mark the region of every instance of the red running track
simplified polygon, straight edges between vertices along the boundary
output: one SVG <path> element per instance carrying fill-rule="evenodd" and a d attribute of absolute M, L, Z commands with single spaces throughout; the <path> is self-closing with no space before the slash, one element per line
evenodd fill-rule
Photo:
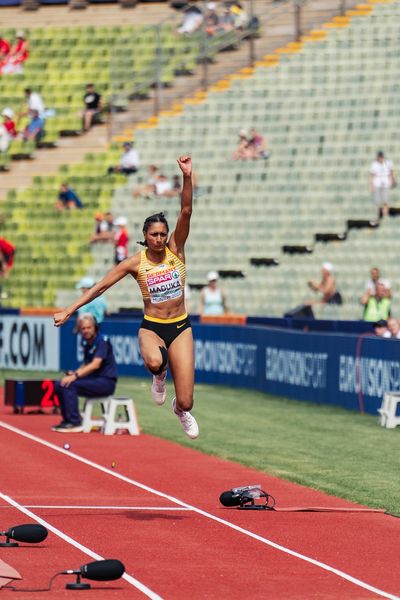
<path fill-rule="evenodd" d="M 278 507 L 301 506 L 355 507 L 350 503 L 178 445 L 143 434 L 137 437 L 122 435 L 109 437 L 96 433 L 65 436 L 49 431 L 55 417 L 39 415 L 13 415 L 5 408 L 0 418 L 0 462 L 1 468 L 0 529 L 38 519 L 52 529 L 44 543 L 34 546 L 22 545 L 16 549 L 0 549 L 0 558 L 18 570 L 25 579 L 15 584 L 17 588 L 44 587 L 53 573 L 103 558 L 118 558 L 126 565 L 127 579 L 104 583 L 92 582 L 92 591 L 78 593 L 83 599 L 96 592 L 98 598 L 162 598 L 175 600 L 265 598 L 276 600 L 362 600 L 382 597 L 396 599 L 400 591 L 400 520 L 380 513 L 303 513 L 247 512 L 223 508 L 218 501 L 219 493 L 234 486 L 258 483 L 276 498 Z M 54 582 L 51 594 L 41 593 L 33 597 L 75 598 L 77 593 L 64 590 L 65 582 L 74 580 L 73 576 L 60 576 Z M 27 595 L 2 589 L 3 595 L 19 599 Z M 67 437 L 72 446 L 69 452 L 62 449 Z"/>

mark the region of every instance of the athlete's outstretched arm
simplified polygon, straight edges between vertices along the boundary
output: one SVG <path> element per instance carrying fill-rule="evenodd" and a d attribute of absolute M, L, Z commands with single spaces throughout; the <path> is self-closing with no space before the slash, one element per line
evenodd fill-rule
<path fill-rule="evenodd" d="M 59 327 L 65 323 L 73 313 L 83 306 L 102 294 L 129 273 L 134 274 L 136 273 L 138 259 L 136 255 L 131 258 L 123 261 L 112 269 L 95 285 L 84 293 L 78 300 L 65 310 L 55 313 L 53 317 L 55 326 Z"/>
<path fill-rule="evenodd" d="M 190 156 L 181 156 L 177 161 L 183 174 L 183 185 L 181 195 L 181 206 L 176 225 L 175 230 L 172 234 L 169 244 L 172 251 L 183 252 L 185 242 L 189 234 L 190 226 L 190 220 L 192 212 L 193 193 L 192 186 L 192 162 Z"/>

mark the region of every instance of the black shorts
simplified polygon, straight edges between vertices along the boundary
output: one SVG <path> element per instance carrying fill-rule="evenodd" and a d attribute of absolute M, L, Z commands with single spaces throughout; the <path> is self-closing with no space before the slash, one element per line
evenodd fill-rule
<path fill-rule="evenodd" d="M 175 339 L 186 329 L 192 327 L 188 315 L 179 320 L 172 322 L 157 322 L 149 320 L 144 317 L 141 323 L 140 328 L 146 329 L 154 332 L 164 341 L 167 349 Z"/>

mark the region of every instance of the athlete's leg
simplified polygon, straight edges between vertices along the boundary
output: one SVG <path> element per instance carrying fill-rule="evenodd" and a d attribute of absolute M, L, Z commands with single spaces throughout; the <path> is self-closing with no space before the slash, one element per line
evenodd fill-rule
<path fill-rule="evenodd" d="M 154 374 L 164 371 L 166 368 L 166 349 L 165 344 L 161 337 L 157 335 L 154 331 L 140 328 L 138 333 L 140 349 L 142 358 L 147 369 Z"/>
<path fill-rule="evenodd" d="M 164 341 L 153 331 L 139 328 L 139 340 L 142 357 L 146 367 L 153 375 L 153 379 L 151 389 L 152 398 L 155 403 L 160 406 L 164 404 L 167 392 L 166 385 L 166 372 L 168 356 Z"/>
<path fill-rule="evenodd" d="M 176 406 L 178 410 L 190 411 L 193 405 L 194 371 L 194 347 L 192 329 L 188 328 L 181 333 L 170 345 L 168 351 L 168 358 L 170 370 L 173 378 L 176 395 Z"/>

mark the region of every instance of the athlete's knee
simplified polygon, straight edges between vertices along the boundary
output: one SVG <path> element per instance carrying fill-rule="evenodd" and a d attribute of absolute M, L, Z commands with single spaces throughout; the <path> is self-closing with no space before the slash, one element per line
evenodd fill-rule
<path fill-rule="evenodd" d="M 149 369 L 152 374 L 157 375 L 162 373 L 165 369 L 167 364 L 168 358 L 168 354 L 167 349 L 163 346 L 159 346 L 159 353 L 155 353 L 151 356 L 147 358 L 146 363 L 147 368 Z"/>
<path fill-rule="evenodd" d="M 192 409 L 193 405 L 193 394 L 185 394 L 183 395 L 178 395 L 176 399 L 176 403 L 178 408 L 181 410 L 185 411 L 189 411 Z"/>

